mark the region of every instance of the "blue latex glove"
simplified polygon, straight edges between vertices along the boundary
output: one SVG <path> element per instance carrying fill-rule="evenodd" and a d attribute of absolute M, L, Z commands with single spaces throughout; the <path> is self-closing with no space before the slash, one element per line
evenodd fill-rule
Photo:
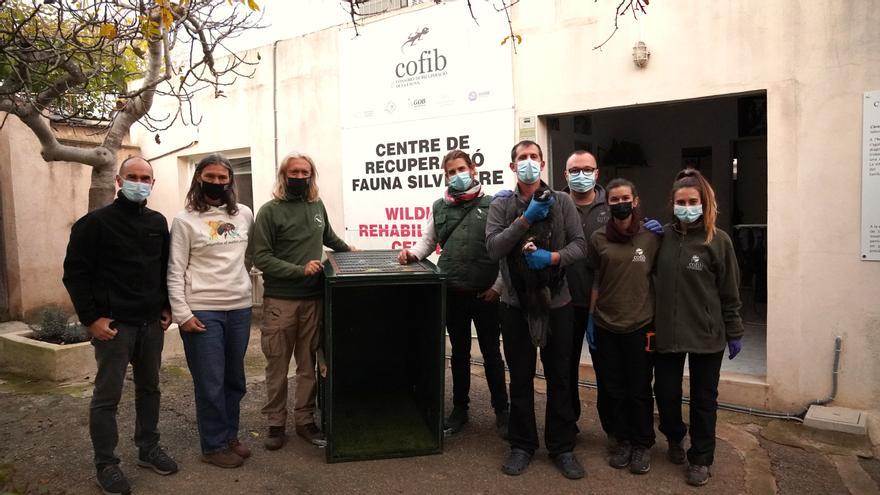
<path fill-rule="evenodd" d="M 551 252 L 543 249 L 538 249 L 535 251 L 525 254 L 526 262 L 529 268 L 533 270 L 538 270 L 543 269 L 551 265 Z"/>
<path fill-rule="evenodd" d="M 544 201 L 537 201 L 533 198 L 522 216 L 527 220 L 529 224 L 533 224 L 544 219 L 548 216 L 550 208 L 555 203 L 555 197 L 551 196 L 550 200 Z"/>
<path fill-rule="evenodd" d="M 727 341 L 727 345 L 729 352 L 729 359 L 731 360 L 735 358 L 742 349 L 742 344 L 741 339 L 732 339 Z"/>
<path fill-rule="evenodd" d="M 656 235 L 663 236 L 663 226 L 657 220 L 653 219 L 646 219 L 645 224 L 644 222 L 644 227 L 651 232 Z"/>
<path fill-rule="evenodd" d="M 497 199 L 504 198 L 508 198 L 514 195 L 513 191 L 508 189 L 509 190 L 501 190 L 493 194 L 493 201 Z"/>
<path fill-rule="evenodd" d="M 586 339 L 588 343 L 589 348 L 594 351 L 598 349 L 595 342 L 595 329 L 593 317 L 592 313 L 589 313 L 588 316 L 586 330 Z"/>

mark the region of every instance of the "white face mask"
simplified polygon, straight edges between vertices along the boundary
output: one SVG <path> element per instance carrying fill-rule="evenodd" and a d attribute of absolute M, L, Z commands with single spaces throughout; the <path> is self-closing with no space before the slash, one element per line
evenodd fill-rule
<path fill-rule="evenodd" d="M 473 183 L 473 179 L 468 171 L 464 171 L 457 174 L 453 176 L 449 179 L 449 184 L 452 189 L 460 192 L 465 191 L 471 187 Z"/>
<path fill-rule="evenodd" d="M 532 184 L 538 181 L 540 177 L 540 162 L 530 159 L 526 159 L 517 162 L 517 176 L 520 181 L 526 184 Z"/>
<path fill-rule="evenodd" d="M 589 173 L 583 172 L 579 172 L 574 174 L 569 174 L 568 179 L 569 186 L 572 191 L 583 193 L 590 191 L 595 187 L 595 172 Z"/>
<path fill-rule="evenodd" d="M 121 190 L 124 196 L 130 201 L 138 203 L 145 201 L 149 196 L 151 192 L 151 184 L 147 183 L 128 181 L 130 180 L 123 180 Z"/>
<path fill-rule="evenodd" d="M 674 215 L 681 221 L 685 223 L 692 223 L 701 217 L 703 214 L 702 204 L 689 206 L 681 205 L 674 205 L 673 210 Z"/>

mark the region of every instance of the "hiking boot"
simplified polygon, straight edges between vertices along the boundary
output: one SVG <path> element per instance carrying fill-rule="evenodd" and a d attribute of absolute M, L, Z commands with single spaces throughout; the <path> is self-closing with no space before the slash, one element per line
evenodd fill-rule
<path fill-rule="evenodd" d="M 131 493 L 131 488 L 125 476 L 120 468 L 117 464 L 111 464 L 97 471 L 96 482 L 104 495 L 127 495 Z"/>
<path fill-rule="evenodd" d="M 651 455 L 649 449 L 642 447 L 633 447 L 629 468 L 630 472 L 634 474 L 645 474 L 649 472 L 651 467 L 650 463 L 651 461 Z"/>
<path fill-rule="evenodd" d="M 308 423 L 308 424 L 296 426 L 296 434 L 312 444 L 321 447 L 326 446 L 326 440 L 323 434 L 314 423 Z"/>
<path fill-rule="evenodd" d="M 452 411 L 448 417 L 444 420 L 444 433 L 447 437 L 458 433 L 469 420 L 467 408 L 463 408 L 458 406 L 454 406 Z"/>
<path fill-rule="evenodd" d="M 268 430 L 268 434 L 264 442 L 264 447 L 268 450 L 275 450 L 279 449 L 284 445 L 286 438 L 285 426 L 269 426 Z"/>
<path fill-rule="evenodd" d="M 609 459 L 609 465 L 616 469 L 622 469 L 627 467 L 630 462 L 632 454 L 632 448 L 630 444 L 626 442 L 619 442 L 616 446 L 614 451 Z"/>
<path fill-rule="evenodd" d="M 686 481 L 689 485 L 696 486 L 702 486 L 708 483 L 709 478 L 711 474 L 708 466 L 690 464 L 687 471 Z"/>
<path fill-rule="evenodd" d="M 158 474 L 163 475 L 168 475 L 178 472 L 178 467 L 175 461 L 157 444 L 147 450 L 140 451 L 138 458 L 137 465 L 141 467 L 149 468 Z"/>
<path fill-rule="evenodd" d="M 668 443 L 667 458 L 674 464 L 679 465 L 684 464 L 686 458 L 686 454 L 681 441 L 675 442 L 670 440 Z"/>
<path fill-rule="evenodd" d="M 235 468 L 239 467 L 244 463 L 244 459 L 233 451 L 230 447 L 219 451 L 205 454 L 203 453 L 201 457 L 201 461 L 222 468 Z"/>
<path fill-rule="evenodd" d="M 496 422 L 496 430 L 498 434 L 502 439 L 506 440 L 508 439 L 509 425 L 509 409 L 504 409 L 502 410 L 497 410 L 495 414 Z"/>
<path fill-rule="evenodd" d="M 583 478 L 585 475 L 585 471 L 573 452 L 565 452 L 554 457 L 553 462 L 565 478 L 574 480 Z"/>
<path fill-rule="evenodd" d="M 524 450 L 516 448 L 512 448 L 509 453 L 502 466 L 502 472 L 508 475 L 515 476 L 520 475 L 529 465 L 531 458 L 531 454 Z"/>
<path fill-rule="evenodd" d="M 243 459 L 248 459 L 251 455 L 251 449 L 242 443 L 237 439 L 232 439 L 227 442 L 228 448 L 234 453 Z"/>

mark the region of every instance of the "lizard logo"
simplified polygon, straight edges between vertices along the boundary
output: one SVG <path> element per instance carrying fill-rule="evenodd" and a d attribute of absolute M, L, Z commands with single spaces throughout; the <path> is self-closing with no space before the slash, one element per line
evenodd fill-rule
<path fill-rule="evenodd" d="M 403 54 L 405 46 L 414 46 L 417 42 L 422 40 L 425 35 L 429 32 L 429 28 L 427 26 L 417 30 L 411 34 L 407 36 L 406 41 L 402 44 L 400 50 Z"/>

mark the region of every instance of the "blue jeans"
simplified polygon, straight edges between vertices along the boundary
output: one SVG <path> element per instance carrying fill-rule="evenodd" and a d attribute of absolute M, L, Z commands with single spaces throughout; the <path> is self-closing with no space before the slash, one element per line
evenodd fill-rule
<path fill-rule="evenodd" d="M 193 379 L 196 403 L 197 421 L 202 452 L 206 454 L 226 449 L 228 441 L 238 437 L 240 410 L 240 402 L 246 393 L 246 381 L 243 361 L 248 346 L 251 323 L 251 308 L 230 311 L 194 311 L 193 314 L 207 327 L 205 332 L 181 332 L 188 366 Z"/>

